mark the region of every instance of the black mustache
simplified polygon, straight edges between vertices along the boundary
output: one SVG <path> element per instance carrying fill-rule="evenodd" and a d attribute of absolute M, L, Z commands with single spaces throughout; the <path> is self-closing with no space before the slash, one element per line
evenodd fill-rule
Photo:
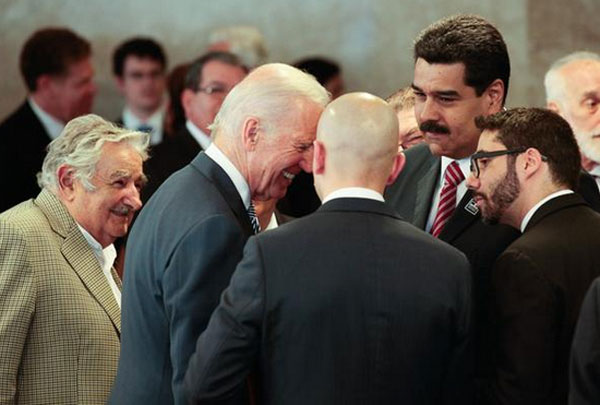
<path fill-rule="evenodd" d="M 421 131 L 426 132 L 442 134 L 450 134 L 450 130 L 446 127 L 436 123 L 435 121 L 426 121 L 422 123 L 419 127 Z"/>

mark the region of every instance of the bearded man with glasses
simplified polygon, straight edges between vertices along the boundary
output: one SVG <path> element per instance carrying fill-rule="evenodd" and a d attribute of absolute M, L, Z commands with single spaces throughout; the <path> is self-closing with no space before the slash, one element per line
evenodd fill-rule
<path fill-rule="evenodd" d="M 487 398 L 482 403 L 533 404 L 567 404 L 569 354 L 574 330 L 583 298 L 593 279 L 600 275 L 600 257 L 597 252 L 600 235 L 600 216 L 574 191 L 578 188 L 581 161 L 578 147 L 569 124 L 558 115 L 548 110 L 532 108 L 519 108 L 476 119 L 476 125 L 482 131 L 476 153 L 471 156 L 471 174 L 466 181 L 484 222 L 505 224 L 519 230 L 522 234 L 498 257 L 491 274 L 492 296 L 490 316 L 493 327 L 493 372 L 485 387 Z"/>

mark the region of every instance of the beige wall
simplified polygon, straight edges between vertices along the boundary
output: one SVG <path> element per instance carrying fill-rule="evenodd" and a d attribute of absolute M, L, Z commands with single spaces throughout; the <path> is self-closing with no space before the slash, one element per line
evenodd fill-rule
<path fill-rule="evenodd" d="M 563 0 L 452 0 L 272 0 L 121 0 L 0 0 L 0 74 L 1 80 L 0 117 L 4 117 L 20 103 L 25 94 L 17 66 L 19 51 L 26 38 L 36 29 L 50 25 L 66 25 L 92 41 L 99 90 L 94 111 L 111 119 L 119 114 L 121 103 L 110 73 L 110 59 L 113 48 L 126 37 L 140 34 L 152 36 L 163 43 L 167 51 L 171 66 L 198 56 L 206 44 L 206 34 L 217 26 L 242 23 L 257 25 L 265 34 L 270 52 L 270 61 L 292 62 L 303 56 L 321 54 L 337 59 L 343 66 L 348 90 L 364 90 L 385 97 L 396 89 L 409 83 L 412 78 L 411 42 L 418 32 L 432 22 L 444 16 L 460 12 L 470 12 L 480 14 L 494 22 L 504 35 L 510 51 L 513 71 L 508 106 L 541 105 L 543 101 L 542 75 L 551 60 L 576 48 L 585 48 L 598 51 L 600 47 L 600 25 L 595 21 L 600 13 L 600 0 L 571 0 L 567 9 Z"/>

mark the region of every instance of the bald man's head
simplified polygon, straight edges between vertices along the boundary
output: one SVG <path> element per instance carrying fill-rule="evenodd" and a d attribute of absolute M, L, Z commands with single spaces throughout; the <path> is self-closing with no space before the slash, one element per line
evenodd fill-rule
<path fill-rule="evenodd" d="M 351 93 L 342 96 L 329 104 L 321 116 L 318 127 L 314 162 L 315 182 L 324 182 L 333 187 L 361 186 L 376 189 L 383 188 L 388 181 L 397 160 L 397 144 L 398 122 L 393 110 L 384 100 L 367 93 Z M 317 190 L 321 185 L 317 184 Z"/>

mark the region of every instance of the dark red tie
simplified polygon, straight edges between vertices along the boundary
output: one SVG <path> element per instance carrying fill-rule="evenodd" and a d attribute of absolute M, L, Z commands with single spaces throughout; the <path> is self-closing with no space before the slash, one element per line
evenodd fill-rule
<path fill-rule="evenodd" d="M 458 184 L 464 180 L 463 174 L 457 162 L 453 160 L 447 167 L 444 176 L 444 182 L 441 193 L 437 211 L 431 231 L 431 233 L 434 237 L 438 237 L 447 222 L 452 215 L 456 207 L 456 194 Z"/>

